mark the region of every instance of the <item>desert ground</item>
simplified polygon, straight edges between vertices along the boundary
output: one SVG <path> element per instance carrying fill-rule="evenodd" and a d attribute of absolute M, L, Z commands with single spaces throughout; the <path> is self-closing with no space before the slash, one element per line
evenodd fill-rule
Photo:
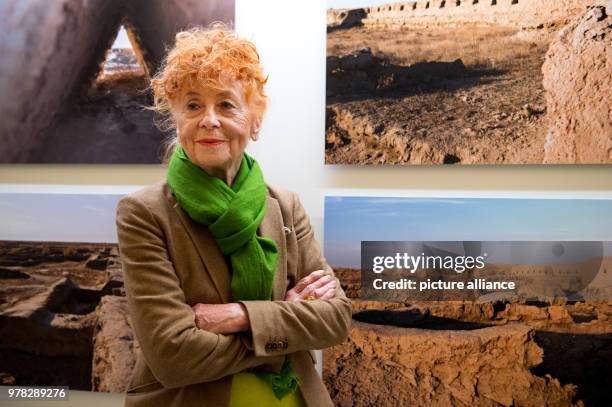
<path fill-rule="evenodd" d="M 353 323 L 348 341 L 324 351 L 324 380 L 337 406 L 405 405 L 449 405 L 598 406 L 609 406 L 612 400 L 608 391 L 612 369 L 612 301 L 567 301 L 558 299 L 551 301 L 418 301 L 393 302 L 369 301 L 360 299 L 361 291 L 360 270 L 335 266 L 335 271 L 347 296 L 353 300 Z"/>
<path fill-rule="evenodd" d="M 328 84 L 326 120 L 326 164 L 471 164 L 542 163 L 546 133 L 544 88 L 541 68 L 550 41 L 555 32 L 554 27 L 528 32 L 516 29 L 473 24 L 463 24 L 455 26 L 436 25 L 389 30 L 358 27 L 328 32 Z M 335 81 L 358 81 L 346 74 L 335 78 L 329 67 L 330 57 L 346 58 L 359 53 L 371 56 L 371 65 L 393 66 L 397 71 L 386 77 L 366 78 L 379 81 L 374 89 L 350 90 L 334 85 Z M 410 78 L 410 83 L 394 85 L 403 70 Z M 448 69 L 436 73 L 433 61 L 449 64 Z M 414 64 L 421 64 L 423 69 L 415 73 L 409 71 Z M 391 83 L 384 87 L 385 79 Z"/>
<path fill-rule="evenodd" d="M 594 0 L 517 0 L 471 1 L 419 0 L 415 2 L 394 2 L 374 7 L 327 9 L 326 108 L 326 164 L 603 164 L 612 162 L 612 107 L 607 101 L 612 91 L 612 78 L 609 67 L 612 59 L 612 11 Z"/>

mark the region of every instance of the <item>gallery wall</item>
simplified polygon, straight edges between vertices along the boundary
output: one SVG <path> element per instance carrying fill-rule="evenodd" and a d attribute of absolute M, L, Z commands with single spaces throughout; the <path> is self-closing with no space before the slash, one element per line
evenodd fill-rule
<path fill-rule="evenodd" d="M 238 32 L 256 42 L 269 77 L 268 91 L 271 101 L 260 141 L 251 145 L 250 150 L 262 164 L 268 181 L 298 192 L 311 218 L 318 237 L 322 240 L 323 210 L 323 197 L 325 193 L 346 189 L 377 188 L 403 192 L 408 189 L 513 190 L 543 191 L 560 190 L 612 190 L 612 165 L 565 165 L 549 166 L 523 165 L 493 166 L 379 166 L 372 167 L 324 166 L 324 135 L 326 8 L 325 1 L 291 3 L 270 0 L 266 2 L 236 1 L 236 25 Z M 164 168 L 154 165 L 1 165 L 0 183 L 63 184 L 146 185 L 164 177 Z"/>
<path fill-rule="evenodd" d="M 515 191 L 520 194 L 548 191 L 565 191 L 570 194 L 575 192 L 612 190 L 612 165 L 561 165 L 555 166 L 533 165 L 483 166 L 324 166 L 325 98 L 326 5 L 324 0 L 295 2 L 236 0 L 236 27 L 238 32 L 255 42 L 269 76 L 268 91 L 271 101 L 260 140 L 248 149 L 261 163 L 268 182 L 296 191 L 310 216 L 319 240 L 323 240 L 323 208 L 325 195 L 336 193 L 357 193 L 361 190 L 379 189 L 386 194 L 405 194 L 411 190 L 494 190 Z M 41 184 L 148 185 L 164 177 L 165 169 L 157 165 L 1 165 L 0 170 L 0 184 Z M 74 393 L 69 402 L 54 402 L 56 406 L 65 405 L 118 406 L 124 404 L 121 394 Z M 40 406 L 46 403 L 33 402 L 30 404 Z"/>

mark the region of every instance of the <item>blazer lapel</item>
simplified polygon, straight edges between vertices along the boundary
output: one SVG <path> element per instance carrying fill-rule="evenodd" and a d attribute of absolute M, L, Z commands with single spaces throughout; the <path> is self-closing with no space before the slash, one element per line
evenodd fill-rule
<path fill-rule="evenodd" d="M 283 300 L 285 295 L 287 278 L 286 261 L 286 242 L 282 219 L 282 215 L 278 201 L 268 195 L 267 200 L 267 211 L 259 227 L 259 235 L 268 237 L 274 240 L 279 251 L 279 257 L 276 268 L 274 277 L 273 286 L 272 300 Z"/>
<path fill-rule="evenodd" d="M 226 303 L 230 301 L 231 297 L 231 288 L 230 273 L 222 253 L 210 231 L 207 227 L 190 219 L 188 215 L 180 206 L 170 191 L 170 200 L 171 204 L 177 213 L 179 218 L 192 240 L 197 250 L 202 262 L 205 266 L 218 294 L 221 303 Z"/>

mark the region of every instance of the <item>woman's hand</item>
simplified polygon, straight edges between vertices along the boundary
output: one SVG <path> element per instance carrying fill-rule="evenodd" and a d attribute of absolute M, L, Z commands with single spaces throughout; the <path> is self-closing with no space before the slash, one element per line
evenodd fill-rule
<path fill-rule="evenodd" d="M 196 326 L 200 329 L 219 334 L 231 334 L 250 330 L 250 323 L 246 310 L 242 304 L 238 303 L 216 304 L 208 304 L 198 303 L 191 307 L 195 314 L 195 320 Z"/>
<path fill-rule="evenodd" d="M 219 334 L 231 334 L 250 330 L 250 323 L 246 310 L 242 304 L 238 303 L 216 304 L 208 304 L 198 303 L 191 307 L 194 310 L 196 326 L 200 329 Z M 335 295 L 337 283 L 331 276 L 325 275 L 324 270 L 317 270 L 302 279 L 290 290 L 286 294 L 285 301 L 299 301 L 311 299 L 332 299 Z"/>
<path fill-rule="evenodd" d="M 318 270 L 311 273 L 307 276 L 303 278 L 291 289 L 286 293 L 285 298 L 286 301 L 298 301 L 312 299 L 332 299 L 335 295 L 337 282 L 330 276 L 325 274 L 325 270 Z"/>

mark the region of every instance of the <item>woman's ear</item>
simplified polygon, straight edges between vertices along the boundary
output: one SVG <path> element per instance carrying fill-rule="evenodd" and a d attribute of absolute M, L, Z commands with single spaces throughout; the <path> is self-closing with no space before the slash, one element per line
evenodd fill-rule
<path fill-rule="evenodd" d="M 253 121 L 251 127 L 251 139 L 256 142 L 259 138 L 259 133 L 261 128 L 262 118 L 260 117 L 256 117 Z"/>

